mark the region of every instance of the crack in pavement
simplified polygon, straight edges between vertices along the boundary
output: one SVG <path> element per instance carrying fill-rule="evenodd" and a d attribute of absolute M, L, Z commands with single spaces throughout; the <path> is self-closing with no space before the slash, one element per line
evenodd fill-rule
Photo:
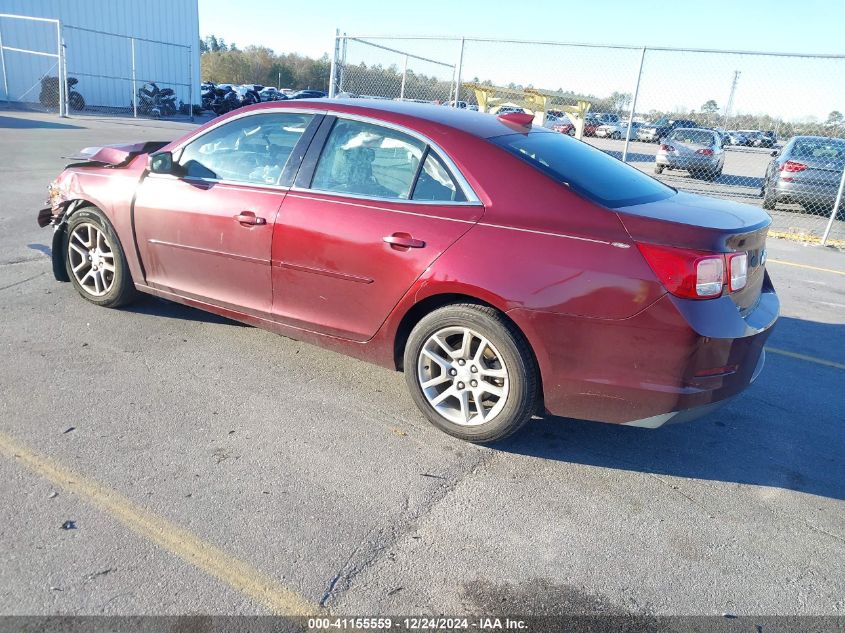
<path fill-rule="evenodd" d="M 46 271 L 42 271 L 42 272 L 35 275 L 13 283 L 0 287 L 0 292 L 16 286 L 26 283 L 46 274 Z"/>
<path fill-rule="evenodd" d="M 384 553 L 404 536 L 408 534 L 424 519 L 428 516 L 454 492 L 460 484 L 468 480 L 494 459 L 498 453 L 491 449 L 481 449 L 469 468 L 463 470 L 463 475 L 443 484 L 432 493 L 428 501 L 409 517 L 401 517 L 388 528 L 379 530 L 371 529 L 353 551 L 338 571 L 327 583 L 327 589 L 320 603 L 320 607 L 328 607 L 328 602 L 348 592 L 357 576 L 380 561 Z M 374 534 L 375 538 L 369 539 Z"/>

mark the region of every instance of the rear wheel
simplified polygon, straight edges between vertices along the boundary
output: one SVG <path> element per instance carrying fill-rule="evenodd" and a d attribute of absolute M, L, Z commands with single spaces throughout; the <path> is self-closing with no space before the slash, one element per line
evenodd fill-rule
<path fill-rule="evenodd" d="M 68 101 L 70 108 L 76 111 L 80 111 L 85 109 L 85 101 L 81 94 L 77 92 L 72 91 L 69 96 Z"/>
<path fill-rule="evenodd" d="M 763 198 L 762 205 L 763 209 L 768 210 L 774 210 L 776 207 L 777 200 L 774 192 L 770 186 L 767 183 L 763 185 Z"/>
<path fill-rule="evenodd" d="M 66 269 L 68 276 L 76 289 L 82 297 L 91 302 L 104 307 L 118 307 L 132 301 L 137 295 L 122 247 L 110 224 L 99 210 L 93 207 L 89 207 L 72 214 L 67 226 Z"/>
<path fill-rule="evenodd" d="M 501 313 L 490 307 L 473 304 L 456 304 L 437 309 L 422 319 L 409 335 L 404 356 L 404 366 L 407 385 L 417 406 L 435 426 L 449 434 L 470 442 L 482 443 L 500 440 L 519 430 L 535 412 L 539 399 L 537 369 L 529 346 L 523 335 Z"/>
<path fill-rule="evenodd" d="M 611 136 L 612 139 L 616 140 L 620 140 L 621 138 L 621 134 L 618 132 L 613 132 Z"/>

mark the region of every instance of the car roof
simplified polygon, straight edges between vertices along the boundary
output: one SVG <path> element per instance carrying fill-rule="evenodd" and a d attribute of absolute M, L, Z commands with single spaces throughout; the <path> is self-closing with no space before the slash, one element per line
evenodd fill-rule
<path fill-rule="evenodd" d="M 382 117 L 391 122 L 415 128 L 414 121 L 422 121 L 459 130 L 481 138 L 489 138 L 516 133 L 515 124 L 502 122 L 497 116 L 472 110 L 426 103 L 404 102 L 388 100 L 362 99 L 303 99 L 285 102 L 275 102 L 251 106 L 249 110 L 258 110 L 266 108 L 307 108 L 331 114 L 350 114 L 378 118 Z M 533 131 L 549 131 L 539 126 L 533 126 Z"/>

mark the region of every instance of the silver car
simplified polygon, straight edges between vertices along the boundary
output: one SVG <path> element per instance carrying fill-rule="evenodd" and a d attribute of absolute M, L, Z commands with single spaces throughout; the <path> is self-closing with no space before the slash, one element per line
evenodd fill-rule
<path fill-rule="evenodd" d="M 687 170 L 692 176 L 713 180 L 721 176 L 725 157 L 724 152 L 719 134 L 713 130 L 694 128 L 678 128 L 665 137 L 657 152 L 655 164 L 655 173 L 660 174 L 667 168 Z"/>
<path fill-rule="evenodd" d="M 773 210 L 778 202 L 791 202 L 800 204 L 803 208 L 831 210 L 835 200 L 845 164 L 845 139 L 809 136 L 795 136 L 779 151 L 771 152 L 774 158 L 768 166 L 764 178 L 761 194 L 763 198 L 763 209 Z"/>

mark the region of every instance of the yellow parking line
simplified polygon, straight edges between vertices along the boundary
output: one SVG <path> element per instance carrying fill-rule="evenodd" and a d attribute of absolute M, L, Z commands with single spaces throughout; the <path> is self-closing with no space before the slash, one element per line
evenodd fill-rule
<path fill-rule="evenodd" d="M 282 615 L 307 615 L 317 613 L 320 609 L 292 590 L 288 589 L 250 565 L 228 554 L 152 512 L 136 504 L 117 492 L 84 477 L 31 450 L 0 432 L 0 453 L 26 467 L 33 472 L 68 491 L 76 494 L 108 513 L 139 534 L 269 609 L 272 613 Z"/>
<path fill-rule="evenodd" d="M 836 274 L 841 275 L 845 275 L 845 271 L 841 271 L 833 269 L 818 267 L 810 265 L 796 263 L 788 261 L 771 258 L 767 258 L 766 263 L 775 263 L 806 269 Z"/>
<path fill-rule="evenodd" d="M 768 352 L 806 361 L 821 365 L 845 370 L 845 364 L 840 363 L 819 358 L 812 356 L 771 347 L 767 347 L 764 349 Z"/>

